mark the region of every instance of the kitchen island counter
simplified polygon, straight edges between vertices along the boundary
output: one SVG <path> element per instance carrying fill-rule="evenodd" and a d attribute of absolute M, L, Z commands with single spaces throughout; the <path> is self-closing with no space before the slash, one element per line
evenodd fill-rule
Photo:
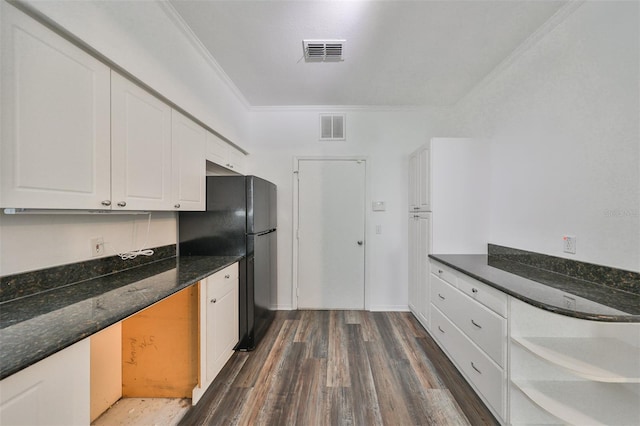
<path fill-rule="evenodd" d="M 7 377 L 33 364 L 178 292 L 240 260 L 241 256 L 201 256 L 179 257 L 174 256 L 122 271 L 52 289 L 0 303 L 0 379 Z"/>

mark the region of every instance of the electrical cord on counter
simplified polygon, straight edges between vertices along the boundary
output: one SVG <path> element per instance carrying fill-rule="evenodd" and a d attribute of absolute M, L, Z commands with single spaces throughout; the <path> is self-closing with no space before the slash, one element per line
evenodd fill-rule
<path fill-rule="evenodd" d="M 151 249 L 141 249 L 137 250 L 133 250 L 128 252 L 123 253 L 116 250 L 117 257 L 118 256 L 123 260 L 130 260 L 134 259 L 139 256 L 152 256 L 155 252 Z M 142 245 L 144 248 L 147 244 L 148 238 L 150 231 L 151 212 L 149 212 L 148 215 L 147 231 L 144 244 Z M 134 222 L 134 243 L 135 241 L 135 220 Z"/>

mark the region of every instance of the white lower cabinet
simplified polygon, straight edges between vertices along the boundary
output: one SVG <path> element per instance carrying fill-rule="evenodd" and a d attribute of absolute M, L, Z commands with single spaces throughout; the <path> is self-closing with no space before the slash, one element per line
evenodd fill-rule
<path fill-rule="evenodd" d="M 506 424 L 507 412 L 507 319 L 466 293 L 459 285 L 463 280 L 472 286 L 471 294 L 487 294 L 489 288 L 484 284 L 456 272 L 436 262 L 431 261 L 430 332 L 455 365 L 484 401 L 499 421 Z M 507 296 L 501 293 L 502 297 L 497 302 L 498 310 L 506 312 Z"/>
<path fill-rule="evenodd" d="M 238 321 L 239 315 L 239 275 L 237 263 L 222 270 L 202 281 L 200 287 L 200 372 L 198 384 L 193 391 L 192 403 L 195 405 L 231 356 L 239 339 L 239 325 Z"/>
<path fill-rule="evenodd" d="M 0 382 L 0 425 L 27 425 L 31 426 L 44 425 L 86 425 L 90 423 L 90 339 L 85 339 L 23 370 L 6 378 Z"/>

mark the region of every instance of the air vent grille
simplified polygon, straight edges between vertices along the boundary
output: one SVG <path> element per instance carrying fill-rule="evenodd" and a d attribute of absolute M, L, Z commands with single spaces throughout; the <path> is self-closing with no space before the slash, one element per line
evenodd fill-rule
<path fill-rule="evenodd" d="M 303 40 L 303 46 L 305 59 L 312 62 L 317 61 L 341 61 L 345 59 L 343 57 L 345 40 Z"/>
<path fill-rule="evenodd" d="M 346 118 L 345 114 L 320 114 L 320 141 L 342 141 L 346 140 L 346 131 L 345 133 Z"/>

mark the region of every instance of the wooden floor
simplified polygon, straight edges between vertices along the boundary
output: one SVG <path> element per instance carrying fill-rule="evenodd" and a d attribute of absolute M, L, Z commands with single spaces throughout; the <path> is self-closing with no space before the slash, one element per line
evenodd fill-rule
<path fill-rule="evenodd" d="M 228 425 L 438 425 L 498 424 L 426 332 L 410 313 L 402 312 L 326 311 L 280 311 L 264 339 L 254 352 L 236 352 L 198 404 L 182 418 L 181 425 L 223 424 Z"/>

